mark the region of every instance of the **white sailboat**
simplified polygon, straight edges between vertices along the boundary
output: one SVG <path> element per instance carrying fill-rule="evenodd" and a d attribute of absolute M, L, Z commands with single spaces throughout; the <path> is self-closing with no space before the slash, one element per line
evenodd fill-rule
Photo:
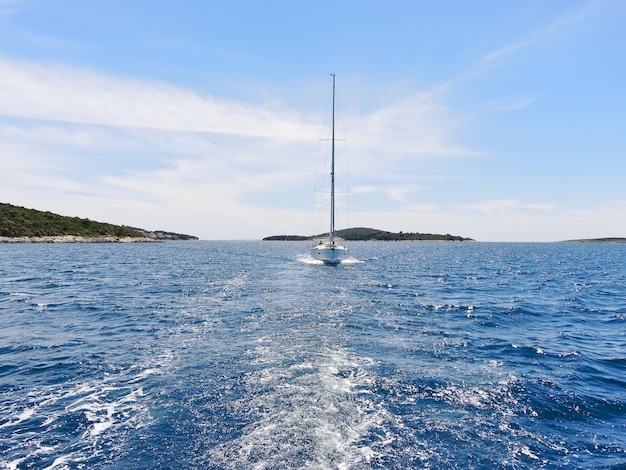
<path fill-rule="evenodd" d="M 331 150 L 331 173 L 330 216 L 330 228 L 328 233 L 328 237 L 314 240 L 314 243 L 311 249 L 311 256 L 315 259 L 322 262 L 327 265 L 336 265 L 348 258 L 348 248 L 343 244 L 344 240 L 336 236 L 335 229 L 335 73 L 331 74 L 333 78 L 332 105 L 332 127 Z"/>

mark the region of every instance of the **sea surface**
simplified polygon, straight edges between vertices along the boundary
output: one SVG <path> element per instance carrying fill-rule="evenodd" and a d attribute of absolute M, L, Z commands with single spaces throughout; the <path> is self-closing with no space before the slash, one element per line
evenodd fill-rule
<path fill-rule="evenodd" d="M 418 469 L 626 468 L 626 244 L 422 243 L 351 243 L 354 260 L 336 267 L 321 266 L 309 259 L 307 242 L 171 242 L 156 244 L 44 244 L 0 245 L 0 469 Z"/>

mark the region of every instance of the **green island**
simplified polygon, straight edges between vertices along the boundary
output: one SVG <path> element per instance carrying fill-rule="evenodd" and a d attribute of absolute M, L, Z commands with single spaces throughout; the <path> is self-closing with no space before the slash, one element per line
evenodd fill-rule
<path fill-rule="evenodd" d="M 336 231 L 336 235 L 348 241 L 474 241 L 473 239 L 447 234 L 443 235 L 439 234 L 422 233 L 402 232 L 397 233 L 370 228 L 358 227 Z M 325 234 L 313 236 L 285 235 L 276 235 L 263 238 L 264 241 L 295 241 L 310 240 L 325 236 Z"/>
<path fill-rule="evenodd" d="M 198 240 L 194 236 L 162 231 L 152 231 L 131 227 L 93 221 L 89 219 L 76 217 L 70 217 L 4 203 L 0 203 L 0 242 L 8 243 L 31 242 L 45 242 L 49 243 L 70 242 L 150 242 L 168 240 Z"/>

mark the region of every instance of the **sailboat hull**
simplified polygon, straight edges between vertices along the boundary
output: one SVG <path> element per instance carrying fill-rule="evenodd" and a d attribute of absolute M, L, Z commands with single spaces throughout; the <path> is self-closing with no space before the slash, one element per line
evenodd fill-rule
<path fill-rule="evenodd" d="M 311 256 L 315 259 L 322 262 L 327 265 L 336 265 L 348 258 L 348 249 L 342 245 L 334 244 L 324 244 L 322 243 L 311 248 Z"/>

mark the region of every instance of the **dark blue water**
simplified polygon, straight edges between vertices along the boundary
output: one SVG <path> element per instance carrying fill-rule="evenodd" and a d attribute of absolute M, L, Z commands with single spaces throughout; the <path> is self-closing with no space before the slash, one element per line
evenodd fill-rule
<path fill-rule="evenodd" d="M 352 243 L 351 248 L 360 262 L 330 268 L 307 261 L 308 244 L 283 242 L 182 242 L 140 245 L 0 245 L 0 468 L 37 469 L 136 469 L 169 468 L 213 469 L 330 468 L 626 468 L 626 244 Z"/>

